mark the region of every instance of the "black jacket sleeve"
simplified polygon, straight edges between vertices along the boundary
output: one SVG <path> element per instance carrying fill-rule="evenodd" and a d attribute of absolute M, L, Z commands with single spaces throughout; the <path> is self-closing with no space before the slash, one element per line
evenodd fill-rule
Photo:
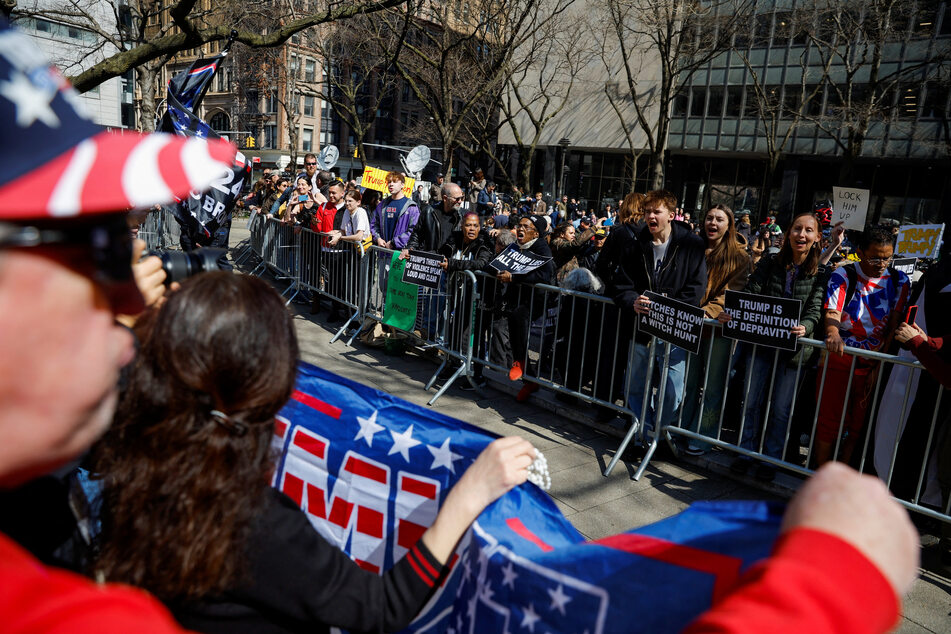
<path fill-rule="evenodd" d="M 706 291 L 707 283 L 707 272 L 704 248 L 701 240 L 692 235 L 685 246 L 684 263 L 685 268 L 683 282 L 678 291 L 672 294 L 673 298 L 694 306 L 700 306 Z"/>
<path fill-rule="evenodd" d="M 420 541 L 382 577 L 362 569 L 341 551 L 329 543 L 312 527 L 304 513 L 284 494 L 271 489 L 263 512 L 252 529 L 247 556 L 249 568 L 245 585 L 230 593 L 217 604 L 206 604 L 205 615 L 223 615 L 222 604 L 245 610 L 244 627 L 236 627 L 233 615 L 229 620 L 213 619 L 203 622 L 187 618 L 181 620 L 187 625 L 200 625 L 201 631 L 319 631 L 333 625 L 355 632 L 397 631 L 405 627 L 416 615 L 442 580 L 447 568 L 438 562 Z"/>

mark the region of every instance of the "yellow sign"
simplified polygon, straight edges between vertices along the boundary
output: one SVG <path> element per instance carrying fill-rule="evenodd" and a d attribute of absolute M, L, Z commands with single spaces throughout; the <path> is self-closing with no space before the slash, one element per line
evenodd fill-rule
<path fill-rule="evenodd" d="M 906 257 L 933 258 L 937 257 L 944 228 L 944 224 L 935 224 L 931 225 L 907 225 L 900 228 L 895 247 L 895 254 Z"/>
<path fill-rule="evenodd" d="M 367 166 L 364 171 L 361 183 L 362 187 L 382 192 L 388 194 L 389 192 L 386 186 L 386 177 L 387 171 L 377 168 Z M 406 177 L 403 188 L 403 192 L 405 196 L 410 197 L 415 183 L 415 179 Z"/>

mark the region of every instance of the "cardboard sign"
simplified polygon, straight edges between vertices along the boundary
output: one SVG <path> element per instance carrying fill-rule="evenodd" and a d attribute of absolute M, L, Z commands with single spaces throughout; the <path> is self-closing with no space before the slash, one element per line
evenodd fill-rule
<path fill-rule="evenodd" d="M 441 276 L 443 271 L 440 265 L 444 258 L 440 255 L 422 251 L 411 250 L 407 259 L 402 277 L 402 282 L 432 289 L 438 290 Z"/>
<path fill-rule="evenodd" d="M 652 302 L 649 314 L 641 316 L 639 324 L 641 330 L 650 334 L 663 341 L 669 342 L 694 354 L 699 352 L 703 322 L 705 315 L 702 309 L 649 291 L 644 293 Z"/>
<path fill-rule="evenodd" d="M 723 326 L 723 333 L 725 337 L 762 346 L 793 351 L 797 348 L 798 338 L 789 331 L 799 324 L 802 300 L 758 295 L 727 290 L 725 294 L 725 308 L 733 318 Z"/>
<path fill-rule="evenodd" d="M 418 298 L 418 285 L 403 283 L 402 279 L 406 261 L 399 259 L 399 252 L 395 252 L 392 256 L 388 277 L 382 323 L 403 331 L 412 332 L 416 321 Z"/>
<path fill-rule="evenodd" d="M 910 277 L 914 274 L 917 261 L 917 258 L 897 258 L 892 261 L 891 266 L 897 270 L 903 272 Z"/>
<path fill-rule="evenodd" d="M 906 257 L 923 258 L 936 258 L 942 241 L 944 228 L 944 224 L 933 224 L 929 225 L 907 225 L 900 228 L 897 238 L 894 254 Z"/>
<path fill-rule="evenodd" d="M 521 250 L 516 243 L 513 243 L 494 258 L 488 265 L 501 272 L 508 271 L 514 275 L 527 273 L 536 269 L 543 265 L 553 258 L 549 257 L 541 258 L 530 252 Z"/>
<path fill-rule="evenodd" d="M 869 203 L 869 197 L 870 191 L 866 189 L 861 189 L 838 187 L 833 187 L 833 208 L 832 221 L 833 225 L 841 221 L 846 229 L 864 230 Z"/>
<path fill-rule="evenodd" d="M 363 174 L 361 182 L 361 187 L 383 192 L 385 194 L 389 194 L 386 181 L 387 170 L 367 166 Z M 410 198 L 414 190 L 415 179 L 406 176 L 404 183 L 403 194 Z"/>

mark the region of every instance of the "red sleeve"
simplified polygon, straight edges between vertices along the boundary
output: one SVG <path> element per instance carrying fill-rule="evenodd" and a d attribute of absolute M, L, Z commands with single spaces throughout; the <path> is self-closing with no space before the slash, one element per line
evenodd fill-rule
<path fill-rule="evenodd" d="M 55 634 L 113 633 L 170 634 L 184 632 L 160 603 L 145 592 L 124 586 L 98 585 L 87 579 L 64 571 L 44 566 L 4 536 L 0 535 L 0 620 L 4 632 L 13 632 Z"/>
<path fill-rule="evenodd" d="M 951 366 L 942 357 L 937 354 L 937 350 L 941 349 L 944 339 L 932 337 L 927 340 L 920 336 L 916 336 L 908 342 L 909 348 L 919 361 L 925 366 L 926 370 L 936 378 L 944 387 L 951 388 Z"/>
<path fill-rule="evenodd" d="M 780 537 L 770 558 L 753 566 L 740 580 L 737 588 L 709 611 L 702 615 L 685 630 L 688 634 L 786 632 L 818 634 L 867 634 L 885 632 L 895 625 L 899 616 L 900 602 L 889 582 L 873 563 L 850 544 L 830 534 L 812 529 L 796 529 Z"/>

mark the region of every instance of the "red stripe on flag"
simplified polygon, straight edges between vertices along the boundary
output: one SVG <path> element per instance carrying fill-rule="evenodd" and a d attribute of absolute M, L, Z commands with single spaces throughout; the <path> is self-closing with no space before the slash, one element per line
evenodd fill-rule
<path fill-rule="evenodd" d="M 332 523 L 344 528 L 348 527 L 354 504 L 338 497 L 333 500 L 328 520 Z"/>
<path fill-rule="evenodd" d="M 289 474 L 285 474 L 285 478 L 282 490 L 289 497 L 300 507 L 302 503 L 303 493 L 303 481 L 295 476 Z"/>
<path fill-rule="evenodd" d="M 378 566 L 362 560 L 358 559 L 354 559 L 355 563 L 360 567 L 365 570 L 369 571 L 375 574 L 379 574 L 380 570 Z"/>
<path fill-rule="evenodd" d="M 345 467 L 345 471 L 349 472 L 355 475 L 368 478 L 382 484 L 388 484 L 387 472 L 381 468 L 364 461 L 351 456 L 347 461 Z"/>
<path fill-rule="evenodd" d="M 294 435 L 293 444 L 319 458 L 324 460 L 326 449 L 326 443 L 310 436 L 306 434 L 301 430 L 297 430 Z"/>
<path fill-rule="evenodd" d="M 409 521 L 401 519 L 399 522 L 397 538 L 397 543 L 402 547 L 408 550 L 413 548 L 428 528 Z"/>
<path fill-rule="evenodd" d="M 401 484 L 401 490 L 430 499 L 436 499 L 436 484 L 424 482 L 408 477 L 404 477 Z"/>
<path fill-rule="evenodd" d="M 545 542 L 526 527 L 519 518 L 510 518 L 505 522 L 511 530 L 524 539 L 533 543 L 539 547 L 544 552 L 549 552 L 555 549 Z"/>
<path fill-rule="evenodd" d="M 280 419 L 275 419 L 275 425 L 274 432 L 278 437 L 283 438 L 287 432 L 288 424 Z"/>
<path fill-rule="evenodd" d="M 383 514 L 373 509 L 362 507 L 358 507 L 357 514 L 357 524 L 356 528 L 357 532 L 379 539 L 383 537 L 384 519 Z"/>
<path fill-rule="evenodd" d="M 738 578 L 742 563 L 741 559 L 692 547 L 645 535 L 631 534 L 620 534 L 587 543 L 600 545 L 653 559 L 688 569 L 714 575 L 713 602 L 719 601 L 732 587 Z"/>
<path fill-rule="evenodd" d="M 317 411 L 336 419 L 340 418 L 342 411 L 341 409 L 331 405 L 299 390 L 293 390 L 292 399 L 301 403 Z"/>
<path fill-rule="evenodd" d="M 307 485 L 308 502 L 307 509 L 309 513 L 322 519 L 326 519 L 326 511 L 325 492 L 321 489 L 309 483 Z"/>
<path fill-rule="evenodd" d="M 434 583 L 432 579 L 427 576 L 420 568 L 413 556 L 414 552 L 412 551 L 407 555 L 407 559 L 413 569 L 420 578 L 422 580 L 426 583 L 428 587 L 432 587 Z"/>

